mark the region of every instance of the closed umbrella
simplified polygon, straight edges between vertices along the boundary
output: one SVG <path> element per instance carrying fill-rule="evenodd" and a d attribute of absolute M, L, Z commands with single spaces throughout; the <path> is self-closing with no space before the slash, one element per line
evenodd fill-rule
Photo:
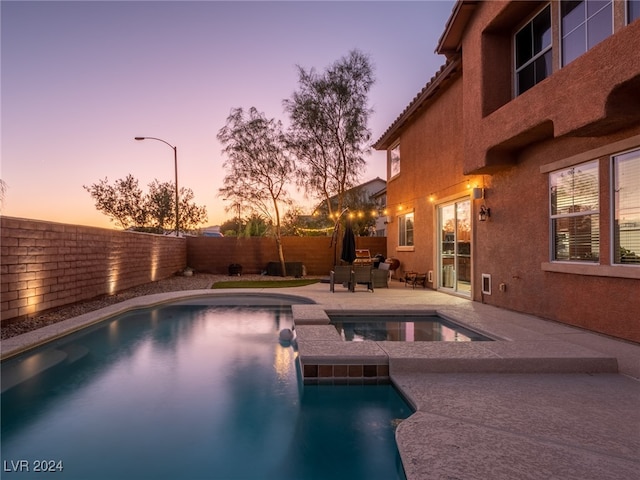
<path fill-rule="evenodd" d="M 342 247 L 341 259 L 351 265 L 356 258 L 356 254 L 355 235 L 352 228 L 350 224 L 348 224 L 345 230 Z"/>

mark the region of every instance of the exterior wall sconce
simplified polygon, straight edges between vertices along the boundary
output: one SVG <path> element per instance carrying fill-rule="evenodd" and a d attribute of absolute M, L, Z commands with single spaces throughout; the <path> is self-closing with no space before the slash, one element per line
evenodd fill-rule
<path fill-rule="evenodd" d="M 485 205 L 481 205 L 479 213 L 479 221 L 483 222 L 487 220 L 487 218 L 490 218 L 491 214 L 491 209 L 486 207 Z"/>

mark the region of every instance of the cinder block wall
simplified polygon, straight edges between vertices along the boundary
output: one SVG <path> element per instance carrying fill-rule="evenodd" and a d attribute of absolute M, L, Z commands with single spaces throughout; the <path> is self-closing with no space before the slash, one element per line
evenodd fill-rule
<path fill-rule="evenodd" d="M 278 257 L 275 240 L 271 238 L 199 237 L 188 237 L 187 242 L 187 264 L 197 271 L 220 274 L 228 274 L 228 266 L 233 263 L 241 264 L 243 268 L 243 273 L 260 273 L 265 270 L 268 262 L 278 262 Z M 331 237 L 284 237 L 282 242 L 286 262 L 302 262 L 305 266 L 308 275 L 328 275 L 334 262 L 334 249 L 331 245 Z M 356 248 L 369 249 L 372 256 L 378 253 L 386 255 L 386 237 L 356 237 Z M 337 248 L 337 257 L 339 262 L 341 241 Z"/>
<path fill-rule="evenodd" d="M 185 239 L 172 237 L 137 233 L 8 217 L 2 217 L 0 225 L 1 258 L 0 263 L 0 319 L 5 320 L 26 315 L 31 315 L 45 310 L 115 292 L 171 276 L 185 267 L 187 256 Z"/>
<path fill-rule="evenodd" d="M 259 273 L 265 270 L 268 263 L 278 261 L 275 240 L 271 238 L 250 238 L 246 239 L 193 237 L 179 238 L 9 217 L 0 217 L 0 321 L 28 315 L 33 315 L 49 309 L 104 295 L 112 294 L 139 285 L 169 277 L 189 266 L 201 272 L 226 274 L 230 263 L 240 263 L 243 267 L 243 273 Z M 303 262 L 309 275 L 327 275 L 333 265 L 334 251 L 329 237 L 284 237 L 283 242 L 286 262 Z M 379 253 L 386 255 L 386 237 L 357 237 L 356 247 L 369 249 L 372 255 Z M 341 250 L 338 244 L 337 256 Z"/>

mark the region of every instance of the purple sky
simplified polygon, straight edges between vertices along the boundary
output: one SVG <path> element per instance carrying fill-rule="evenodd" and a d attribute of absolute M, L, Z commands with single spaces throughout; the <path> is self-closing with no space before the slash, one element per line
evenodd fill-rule
<path fill-rule="evenodd" d="M 207 207 L 210 226 L 233 216 L 217 193 L 225 173 L 216 135 L 233 107 L 253 107 L 287 124 L 281 103 L 297 89 L 296 65 L 321 71 L 356 47 L 370 56 L 375 66 L 376 82 L 369 99 L 375 112 L 369 123 L 376 141 L 445 61 L 433 53 L 455 1 L 392 2 L 221 2 L 149 1 L 17 2 L 1 1 L 2 178 L 8 186 L 3 206 L 3 215 L 107 227 L 114 225 L 95 209 L 92 197 L 82 188 L 108 176 L 110 183 L 131 173 L 145 189 L 152 180 L 174 181 L 173 151 L 158 141 L 135 142 L 133 136 L 157 136 L 178 147 L 179 184 L 193 189 L 196 203 Z M 386 178 L 385 153 L 375 152 L 367 157 L 368 167 L 360 179 Z"/>

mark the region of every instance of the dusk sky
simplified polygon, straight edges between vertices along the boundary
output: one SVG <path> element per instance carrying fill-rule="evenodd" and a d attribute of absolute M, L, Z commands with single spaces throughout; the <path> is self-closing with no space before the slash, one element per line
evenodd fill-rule
<path fill-rule="evenodd" d="M 296 65 L 321 71 L 355 48 L 369 55 L 375 67 L 376 82 L 369 96 L 374 113 L 369 124 L 376 141 L 446 60 L 433 53 L 455 1 L 387 2 L 248 2 L 127 1 L 13 2 L 1 1 L 1 125 L 2 159 L 0 177 L 7 185 L 2 215 L 112 228 L 109 218 L 96 210 L 93 200 L 83 188 L 107 177 L 110 183 L 131 173 L 144 189 L 155 178 L 162 182 L 174 180 L 173 151 L 159 141 L 134 141 L 135 136 L 158 137 L 178 147 L 179 185 L 193 189 L 196 203 L 208 207 L 208 225 L 215 225 L 234 215 L 225 211 L 225 202 L 217 195 L 224 176 L 222 149 L 215 136 L 234 107 L 255 108 L 288 124 L 281 102 L 298 88 Z M 361 175 L 362 182 L 378 177 L 386 178 L 385 153 L 375 151 L 367 157 L 367 169 Z M 293 192 L 303 205 L 302 195 Z"/>

